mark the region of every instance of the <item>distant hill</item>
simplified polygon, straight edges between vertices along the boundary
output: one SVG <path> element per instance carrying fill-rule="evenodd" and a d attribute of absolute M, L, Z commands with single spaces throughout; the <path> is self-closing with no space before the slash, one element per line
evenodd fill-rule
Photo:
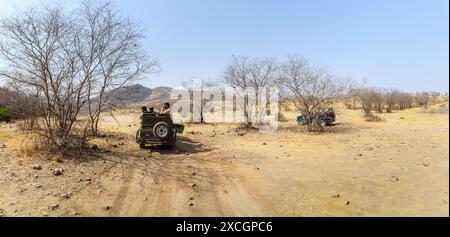
<path fill-rule="evenodd" d="M 116 107 L 126 107 L 142 101 L 149 97 L 152 93 L 152 89 L 143 86 L 139 84 L 134 84 L 136 85 L 126 86 L 117 90 L 110 96 L 109 101 L 108 103 Z"/>
<path fill-rule="evenodd" d="M 168 87 L 157 87 L 153 89 L 148 88 L 140 84 L 134 84 L 136 85 L 125 86 L 115 91 L 110 97 L 108 103 L 111 106 L 119 108 L 130 108 L 144 106 L 144 105 L 149 107 L 153 106 L 155 109 L 159 109 L 163 103 L 169 101 L 170 95 L 172 88 Z"/>
<path fill-rule="evenodd" d="M 149 96 L 146 97 L 141 103 L 144 105 L 151 107 L 155 107 L 155 109 L 159 109 L 163 103 L 168 102 L 170 97 L 170 95 L 172 88 L 168 87 L 157 87 L 153 89 Z"/>

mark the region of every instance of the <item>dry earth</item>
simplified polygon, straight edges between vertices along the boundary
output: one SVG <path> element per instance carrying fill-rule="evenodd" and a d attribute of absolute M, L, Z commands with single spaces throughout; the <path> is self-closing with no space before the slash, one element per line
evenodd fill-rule
<path fill-rule="evenodd" d="M 3 125 L 0 129 L 0 216 L 449 216 L 449 113 L 424 113 L 421 108 L 381 115 L 384 121 L 375 123 L 365 122 L 360 111 L 352 111 L 339 108 L 338 125 L 328 128 L 329 132 L 321 134 L 307 134 L 295 124 L 295 112 L 285 113 L 290 122 L 282 123 L 275 134 L 263 134 L 253 131 L 238 135 L 235 125 L 224 124 L 210 125 L 186 125 L 185 131 L 180 137 L 175 151 L 156 148 L 141 150 L 134 141 L 134 134 L 137 128 L 139 114 L 128 113 L 117 115 L 117 121 L 110 117 L 103 119 L 102 126 L 109 136 L 92 140 L 100 149 L 84 160 L 64 159 L 58 162 L 42 155 L 36 155 L 29 152 L 30 140 L 13 125 Z M 57 177 L 53 174 L 54 168 L 63 168 L 63 174 Z"/>

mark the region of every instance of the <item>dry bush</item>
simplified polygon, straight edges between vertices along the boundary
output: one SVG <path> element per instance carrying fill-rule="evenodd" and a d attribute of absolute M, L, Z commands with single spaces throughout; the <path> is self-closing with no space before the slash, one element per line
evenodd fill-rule
<path fill-rule="evenodd" d="M 38 135 L 33 133 L 30 133 L 25 136 L 25 137 L 21 142 L 19 151 L 24 155 L 28 157 L 29 157 L 36 153 L 36 151 L 38 151 L 40 146 Z"/>
<path fill-rule="evenodd" d="M 414 101 L 417 106 L 424 106 L 426 110 L 427 109 L 431 98 L 430 94 L 427 92 L 420 92 L 422 93 L 417 93 L 414 98 Z"/>

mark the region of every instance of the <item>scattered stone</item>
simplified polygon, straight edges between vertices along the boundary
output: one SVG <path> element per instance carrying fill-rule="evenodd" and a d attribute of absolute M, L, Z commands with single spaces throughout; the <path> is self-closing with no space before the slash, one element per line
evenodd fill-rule
<path fill-rule="evenodd" d="M 117 148 L 120 147 L 116 144 L 113 144 L 112 146 L 113 148 Z"/>
<path fill-rule="evenodd" d="M 83 180 L 88 181 L 92 181 L 92 178 L 88 177 L 87 177 Z"/>
<path fill-rule="evenodd" d="M 191 201 L 194 200 L 194 197 L 190 197 L 189 201 L 190 199 Z"/>
<path fill-rule="evenodd" d="M 98 145 L 95 144 L 91 146 L 91 149 L 94 150 L 98 150 L 98 148 L 99 150 Z"/>
<path fill-rule="evenodd" d="M 262 145 L 267 145 L 267 143 L 263 142 Z"/>
<path fill-rule="evenodd" d="M 196 174 L 196 172 L 193 172 L 192 175 L 195 176 Z"/>
<path fill-rule="evenodd" d="M 197 186 L 198 185 L 194 184 L 193 183 L 192 188 L 196 188 Z"/>
<path fill-rule="evenodd" d="M 334 198 L 339 198 L 340 196 L 340 194 L 336 194 L 330 197 Z"/>
<path fill-rule="evenodd" d="M 236 135 L 241 136 L 245 136 L 247 134 L 244 132 L 240 132 Z"/>
<path fill-rule="evenodd" d="M 51 206 L 51 210 L 54 210 L 58 208 L 59 206 L 59 204 L 54 204 Z"/>
<path fill-rule="evenodd" d="M 61 197 L 65 199 L 69 199 L 71 197 L 70 193 L 63 193 L 65 194 L 61 194 Z"/>
<path fill-rule="evenodd" d="M 364 155 L 361 153 L 359 153 L 358 156 L 361 157 Z"/>
<path fill-rule="evenodd" d="M 58 176 L 62 175 L 64 170 L 61 168 L 55 168 L 54 173 L 55 176 Z"/>
<path fill-rule="evenodd" d="M 346 205 L 347 207 L 350 203 L 350 201 L 347 201 Z"/>
<path fill-rule="evenodd" d="M 192 203 L 189 204 L 190 208 L 191 207 L 195 205 Z"/>
<path fill-rule="evenodd" d="M 429 167 L 431 165 L 427 163 L 425 163 L 421 164 L 425 167 Z"/>
<path fill-rule="evenodd" d="M 4 144 L 0 144 L 0 148 L 6 148 L 6 145 Z"/>
<path fill-rule="evenodd" d="M 259 170 L 261 168 L 255 167 L 256 170 Z"/>
<path fill-rule="evenodd" d="M 185 155 L 189 155 L 188 151 L 187 153 L 186 151 Z"/>
<path fill-rule="evenodd" d="M 111 207 L 110 206 L 106 206 L 105 205 L 104 210 L 108 210 L 107 211 L 111 209 Z"/>
<path fill-rule="evenodd" d="M 406 119 L 404 117 L 400 117 L 400 119 Z"/>
<path fill-rule="evenodd" d="M 399 178 L 395 176 L 392 176 L 390 179 L 391 182 L 398 182 L 399 180 Z"/>
<path fill-rule="evenodd" d="M 37 164 L 36 164 L 32 166 L 32 169 L 35 170 L 41 170 L 42 168 L 42 166 Z"/>
<path fill-rule="evenodd" d="M 48 216 L 50 214 L 47 212 L 42 212 L 42 216 Z"/>
<path fill-rule="evenodd" d="M 80 214 L 76 211 L 72 211 L 70 214 L 73 216 L 76 216 Z"/>

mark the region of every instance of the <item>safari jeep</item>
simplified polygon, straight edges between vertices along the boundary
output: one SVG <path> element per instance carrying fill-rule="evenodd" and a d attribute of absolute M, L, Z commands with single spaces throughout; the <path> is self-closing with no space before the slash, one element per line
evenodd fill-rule
<path fill-rule="evenodd" d="M 320 112 L 318 115 L 318 120 L 320 125 L 323 126 L 329 126 L 333 124 L 336 120 L 336 115 L 334 109 L 329 109 L 329 110 L 324 112 Z M 297 121 L 299 125 L 305 125 L 308 120 L 308 116 L 307 114 L 303 114 L 297 117 Z"/>
<path fill-rule="evenodd" d="M 140 146 L 141 150 L 142 149 L 146 148 L 146 145 L 162 145 L 169 148 L 173 148 L 175 146 L 176 142 L 177 133 L 182 133 L 184 129 L 183 125 L 174 124 L 170 116 L 166 115 L 160 115 L 148 113 L 144 113 L 141 118 L 141 126 L 136 133 L 136 141 Z"/>

